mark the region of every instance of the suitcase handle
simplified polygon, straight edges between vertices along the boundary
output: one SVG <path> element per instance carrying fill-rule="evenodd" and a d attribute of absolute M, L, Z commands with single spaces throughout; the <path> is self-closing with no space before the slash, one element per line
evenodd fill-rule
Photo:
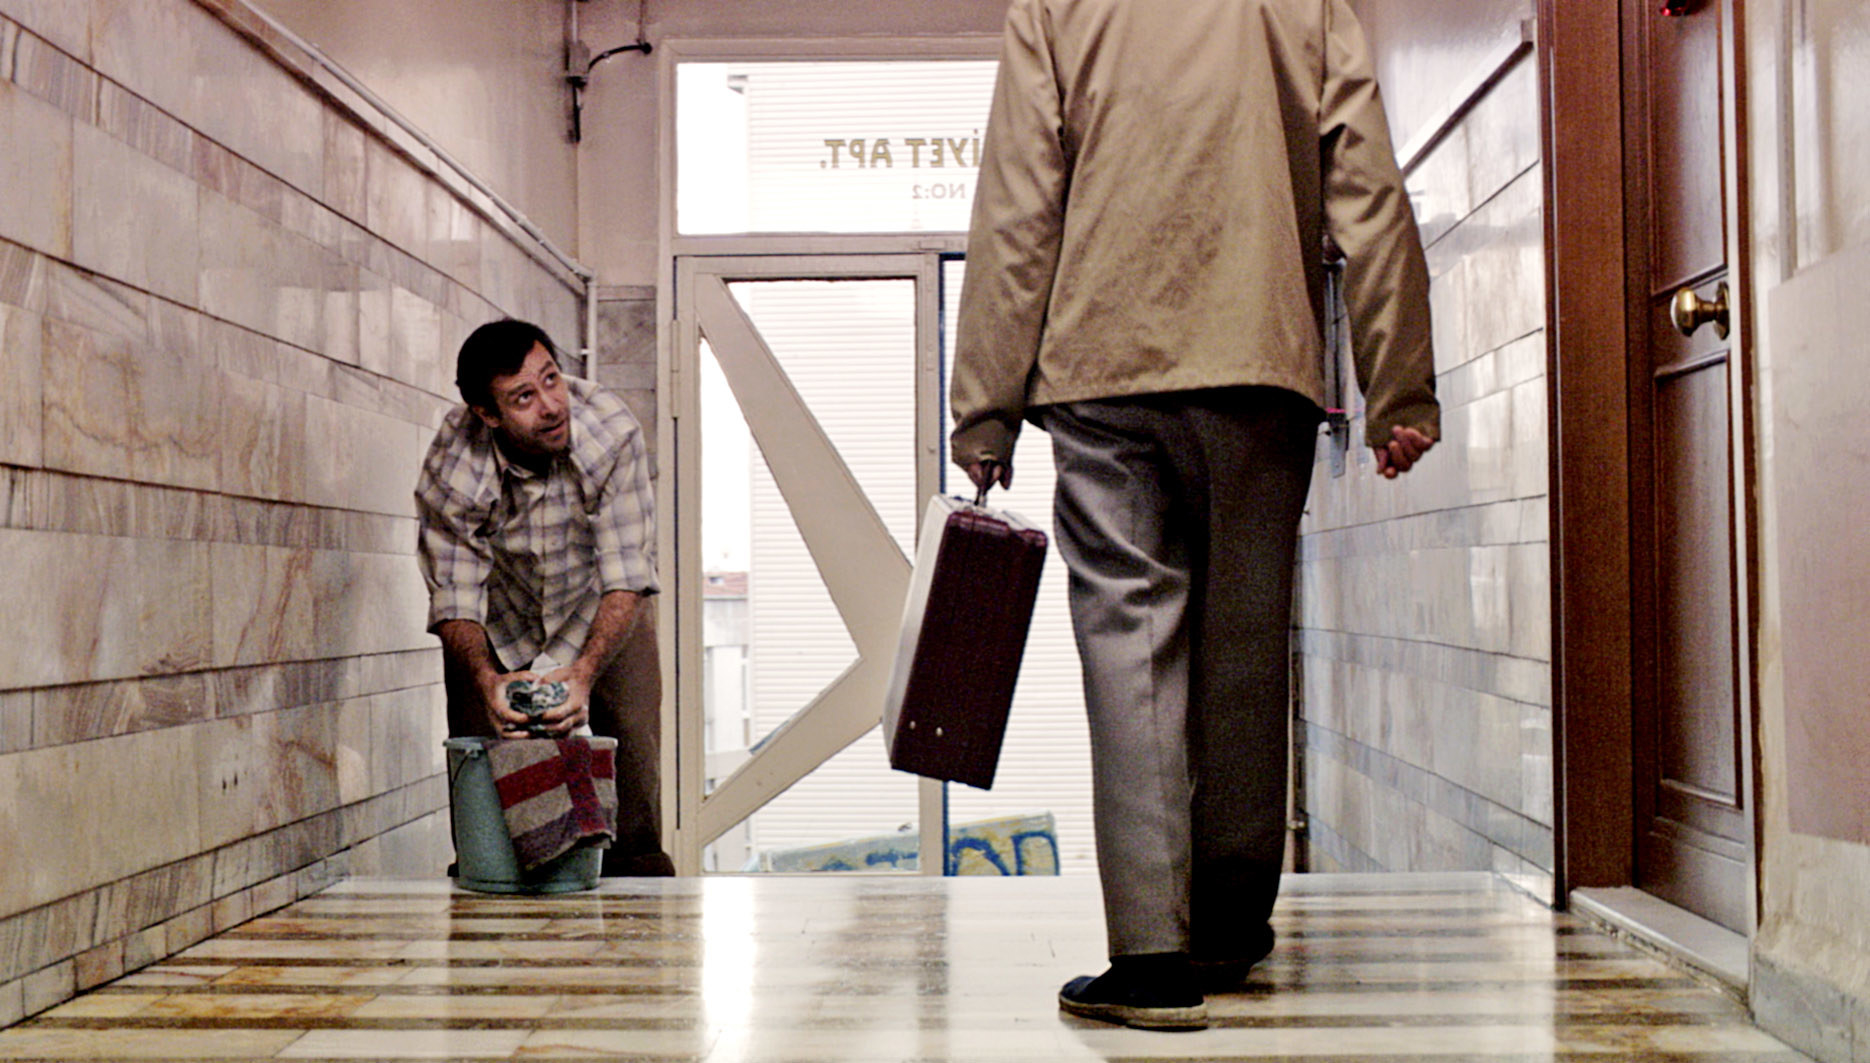
<path fill-rule="evenodd" d="M 978 487 L 973 504 L 977 507 L 984 507 L 988 491 L 996 481 L 1000 463 L 993 459 L 984 459 L 980 464 L 983 474 L 982 481 Z"/>

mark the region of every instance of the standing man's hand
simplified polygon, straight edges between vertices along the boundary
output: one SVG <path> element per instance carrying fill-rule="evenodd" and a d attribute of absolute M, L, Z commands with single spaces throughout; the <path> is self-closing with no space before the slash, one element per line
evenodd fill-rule
<path fill-rule="evenodd" d="M 1004 489 L 1011 489 L 1012 469 L 1009 461 L 995 460 L 969 463 L 965 468 L 970 479 L 978 490 L 996 484 Z"/>
<path fill-rule="evenodd" d="M 1386 479 L 1393 479 L 1409 470 L 1434 444 L 1434 440 L 1419 430 L 1411 427 L 1396 426 L 1392 428 L 1392 440 L 1385 446 L 1373 448 L 1376 459 L 1377 472 Z"/>
<path fill-rule="evenodd" d="M 589 718 L 589 700 L 593 678 L 575 664 L 555 669 L 539 679 L 541 683 L 562 682 L 567 690 L 567 698 L 563 703 L 545 712 L 540 718 L 547 730 L 560 737 L 566 736 L 587 723 Z"/>

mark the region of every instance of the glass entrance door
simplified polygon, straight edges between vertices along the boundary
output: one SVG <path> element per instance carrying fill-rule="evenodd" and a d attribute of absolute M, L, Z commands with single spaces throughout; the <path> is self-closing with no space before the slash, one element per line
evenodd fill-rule
<path fill-rule="evenodd" d="M 684 872 L 848 868 L 855 870 L 941 870 L 940 787 L 889 769 L 877 723 L 893 657 L 920 504 L 939 487 L 939 256 L 907 255 L 733 256 L 686 258 L 679 261 L 675 404 L 677 561 L 677 864 Z"/>

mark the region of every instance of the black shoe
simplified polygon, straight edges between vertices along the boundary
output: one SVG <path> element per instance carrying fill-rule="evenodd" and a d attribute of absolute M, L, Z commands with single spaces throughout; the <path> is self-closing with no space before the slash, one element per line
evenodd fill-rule
<path fill-rule="evenodd" d="M 1203 993 L 1224 993 L 1239 989 L 1254 966 L 1273 952 L 1276 937 L 1270 926 L 1265 926 L 1250 937 L 1241 953 L 1231 956 L 1212 956 L 1198 953 L 1191 961 L 1197 985 Z"/>
<path fill-rule="evenodd" d="M 1074 1015 L 1146 1030 L 1194 1030 L 1208 1027 L 1206 1006 L 1185 953 L 1167 953 L 1113 958 L 1111 968 L 1099 977 L 1081 976 L 1070 981 L 1059 991 L 1060 1009 Z"/>

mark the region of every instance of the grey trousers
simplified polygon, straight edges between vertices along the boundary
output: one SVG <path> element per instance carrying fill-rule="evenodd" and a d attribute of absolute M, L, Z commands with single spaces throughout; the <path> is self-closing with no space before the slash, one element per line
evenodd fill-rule
<path fill-rule="evenodd" d="M 1069 600 L 1082 667 L 1091 738 L 1096 839 L 1111 956 L 1186 951 L 1201 959 L 1225 960 L 1252 955 L 1275 902 L 1285 846 L 1289 724 L 1289 644 L 1297 529 L 1309 487 L 1319 410 L 1305 397 L 1277 388 L 1231 388 L 1049 406 L 1037 414 L 1053 441 L 1058 475 L 1055 516 L 1057 541 L 1070 573 Z"/>

